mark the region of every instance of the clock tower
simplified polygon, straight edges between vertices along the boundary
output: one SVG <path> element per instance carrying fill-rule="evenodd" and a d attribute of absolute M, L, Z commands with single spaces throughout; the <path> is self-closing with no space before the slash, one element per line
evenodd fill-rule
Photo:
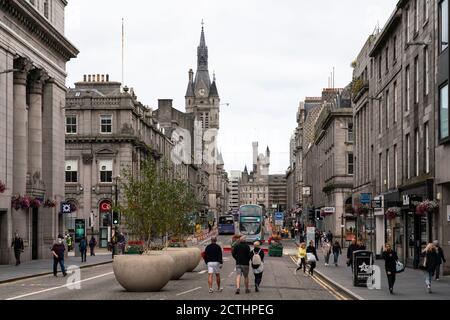
<path fill-rule="evenodd" d="M 194 74 L 193 69 L 189 70 L 189 79 L 188 86 L 185 97 L 185 105 L 187 113 L 194 113 L 197 120 L 201 122 L 203 130 L 212 129 L 219 129 L 220 104 L 220 100 L 216 84 L 215 74 L 213 77 L 213 81 L 211 83 L 208 67 L 208 48 L 206 45 L 203 22 L 202 23 L 200 43 L 197 49 L 197 70 L 194 79 Z"/>

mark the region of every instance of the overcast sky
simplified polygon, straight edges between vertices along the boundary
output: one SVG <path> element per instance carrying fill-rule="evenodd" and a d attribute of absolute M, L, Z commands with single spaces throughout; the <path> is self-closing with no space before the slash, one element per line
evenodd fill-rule
<path fill-rule="evenodd" d="M 133 88 L 140 102 L 156 109 L 158 99 L 173 99 L 175 108 L 184 111 L 184 100 L 190 67 L 196 70 L 197 48 L 200 38 L 201 22 L 204 18 L 206 41 L 209 51 L 209 73 L 215 71 L 221 101 L 230 105 L 221 107 L 219 145 L 224 157 L 226 170 L 243 170 L 245 164 L 252 166 L 252 141 L 259 141 L 260 153 L 264 152 L 268 144 L 271 150 L 271 173 L 285 173 L 289 163 L 289 140 L 296 126 L 296 114 L 299 102 L 306 96 L 320 96 L 322 88 L 328 87 L 328 77 L 335 66 L 335 87 L 345 87 L 351 80 L 351 63 L 356 57 L 366 40 L 378 23 L 382 28 L 394 9 L 397 0 L 323 0 L 319 1 L 303 0 L 167 0 L 163 1 L 145 0 L 70 0 L 66 12 L 66 35 L 80 51 L 79 57 L 68 64 L 68 86 L 73 87 L 73 83 L 82 80 L 83 74 L 110 74 L 110 80 L 121 81 L 121 18 L 125 18 L 125 84 Z"/>

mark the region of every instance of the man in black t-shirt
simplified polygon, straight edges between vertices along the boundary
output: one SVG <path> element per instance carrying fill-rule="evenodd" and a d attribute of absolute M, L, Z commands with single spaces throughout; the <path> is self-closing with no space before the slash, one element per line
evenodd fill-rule
<path fill-rule="evenodd" d="M 211 240 L 211 244 L 208 245 L 205 250 L 204 260 L 208 267 L 208 277 L 209 293 L 213 293 L 213 275 L 216 274 L 216 280 L 218 291 L 222 293 L 223 289 L 220 284 L 221 284 L 220 275 L 220 270 L 223 264 L 222 252 L 222 248 L 217 244 L 217 238 L 213 237 Z"/>
<path fill-rule="evenodd" d="M 13 239 L 11 247 L 13 247 L 16 260 L 16 266 L 20 265 L 20 256 L 21 254 L 24 250 L 24 246 L 22 238 L 20 237 L 18 233 L 16 233 L 15 236 L 15 238 Z"/>
<path fill-rule="evenodd" d="M 59 235 L 57 241 L 53 246 L 51 250 L 53 255 L 53 272 L 54 276 L 57 276 L 57 268 L 59 262 L 64 278 L 67 275 L 64 264 L 64 259 L 65 247 L 63 241 L 64 237 L 61 235 Z"/>
<path fill-rule="evenodd" d="M 245 241 L 245 237 L 243 235 L 240 239 L 237 245 L 233 248 L 232 255 L 236 262 L 236 294 L 240 294 L 240 285 L 241 275 L 245 276 L 244 277 L 245 292 L 250 294 L 249 283 L 249 271 L 250 261 L 252 257 L 251 254 L 251 250 L 249 246 Z"/>

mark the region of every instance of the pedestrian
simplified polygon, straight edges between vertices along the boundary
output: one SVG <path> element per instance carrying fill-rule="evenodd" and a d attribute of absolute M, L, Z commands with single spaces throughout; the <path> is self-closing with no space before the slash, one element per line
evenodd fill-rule
<path fill-rule="evenodd" d="M 436 267 L 438 263 L 438 257 L 439 259 L 437 248 L 435 247 L 433 243 L 429 243 L 423 251 L 421 255 L 424 259 L 422 265 L 419 267 L 424 270 L 425 274 L 425 281 L 428 293 L 431 293 L 431 286 L 432 280 L 436 270 Z"/>
<path fill-rule="evenodd" d="M 97 244 L 96 238 L 93 236 L 92 236 L 89 242 L 90 252 L 90 256 L 95 256 L 95 252 L 94 251 Z"/>
<path fill-rule="evenodd" d="M 216 277 L 217 289 L 221 293 L 224 290 L 221 286 L 220 270 L 223 265 L 222 249 L 217 243 L 217 238 L 212 236 L 211 243 L 205 249 L 204 260 L 208 268 L 208 277 L 209 293 L 213 293 L 213 281 L 214 273 Z"/>
<path fill-rule="evenodd" d="M 239 242 L 240 237 L 239 235 L 235 235 L 232 237 L 231 244 L 231 248 L 233 249 Z M 269 243 L 270 245 L 270 240 Z"/>
<path fill-rule="evenodd" d="M 250 293 L 249 284 L 249 268 L 251 257 L 251 251 L 249 245 L 245 242 L 245 238 L 246 237 L 242 236 L 232 251 L 232 255 L 236 262 L 236 294 L 240 294 L 240 288 L 241 276 L 244 276 L 245 293 Z"/>
<path fill-rule="evenodd" d="M 440 268 L 441 264 L 446 263 L 446 261 L 443 250 L 440 246 L 438 239 L 437 241 L 436 239 L 433 243 L 435 246 L 437 250 L 438 256 L 435 274 L 435 280 L 438 281 L 440 280 Z"/>
<path fill-rule="evenodd" d="M 79 247 L 79 249 L 81 254 L 82 262 L 86 262 L 87 244 L 87 242 L 86 237 L 83 237 L 80 242 Z"/>
<path fill-rule="evenodd" d="M 318 247 L 320 240 L 320 234 L 318 230 L 316 230 L 315 233 L 315 247 Z"/>
<path fill-rule="evenodd" d="M 359 248 L 356 238 L 353 238 L 351 243 L 347 251 L 347 266 L 350 266 L 353 273 L 353 252 L 358 251 L 359 249 Z"/>
<path fill-rule="evenodd" d="M 125 253 L 126 239 L 124 234 L 122 233 L 124 232 L 120 232 L 119 236 L 118 237 L 119 248 L 121 249 L 121 254 L 124 255 Z"/>
<path fill-rule="evenodd" d="M 303 271 L 305 275 L 306 271 L 307 260 L 306 262 L 307 255 L 306 248 L 306 243 L 302 242 L 304 243 L 301 243 L 298 249 L 298 255 L 297 253 L 298 259 L 297 263 L 298 267 L 295 271 L 295 275 L 303 266 Z"/>
<path fill-rule="evenodd" d="M 319 260 L 318 258 L 316 249 L 314 245 L 314 242 L 311 240 L 309 245 L 306 250 L 307 254 L 307 262 L 310 267 L 309 270 L 310 275 L 313 276 L 314 276 L 314 270 L 316 266 L 316 262 L 320 261 Z"/>
<path fill-rule="evenodd" d="M 68 249 L 68 251 L 69 253 L 72 249 L 73 242 L 71 237 L 70 234 L 67 234 L 67 236 L 65 238 Z"/>
<path fill-rule="evenodd" d="M 331 231 L 332 230 L 329 230 L 326 236 L 326 237 L 330 244 L 332 243 L 333 239 L 333 235 Z"/>
<path fill-rule="evenodd" d="M 11 246 L 13 248 L 15 256 L 16 262 L 16 266 L 20 265 L 21 264 L 20 260 L 20 256 L 24 251 L 24 246 L 23 239 L 18 235 L 20 234 L 16 232 L 13 240 Z"/>
<path fill-rule="evenodd" d="M 393 290 L 396 279 L 397 268 L 398 256 L 396 252 L 392 250 L 391 244 L 387 243 L 385 245 L 385 249 L 383 252 L 382 256 L 385 261 L 385 268 L 387 276 L 390 294 L 393 294 Z"/>
<path fill-rule="evenodd" d="M 362 241 L 358 241 L 358 250 L 366 250 L 366 246 L 365 245 Z"/>
<path fill-rule="evenodd" d="M 59 264 L 61 268 L 61 272 L 62 272 L 64 277 L 67 275 L 64 264 L 64 261 L 65 247 L 63 242 L 64 238 L 61 234 L 58 237 L 57 241 L 53 246 L 51 250 L 53 257 L 53 273 L 56 278 L 57 274 L 57 268 L 58 264 Z"/>
<path fill-rule="evenodd" d="M 337 268 L 338 265 L 338 260 L 339 256 L 342 254 L 342 249 L 338 241 L 335 241 L 334 246 L 333 244 L 332 250 L 334 258 L 334 263 Z"/>
<path fill-rule="evenodd" d="M 251 253 L 251 257 L 252 267 L 255 279 L 255 292 L 259 292 L 259 288 L 262 281 L 263 272 L 264 268 L 264 259 L 265 255 L 263 250 L 260 248 L 261 244 L 258 240 L 254 243 L 254 247 Z"/>
<path fill-rule="evenodd" d="M 325 266 L 328 266 L 329 264 L 329 260 L 331 253 L 332 249 L 331 244 L 327 239 L 323 242 L 322 249 L 322 251 L 324 256 L 325 264 Z"/>
<path fill-rule="evenodd" d="M 212 226 L 210 222 L 208 222 L 208 233 L 211 233 L 212 229 Z"/>

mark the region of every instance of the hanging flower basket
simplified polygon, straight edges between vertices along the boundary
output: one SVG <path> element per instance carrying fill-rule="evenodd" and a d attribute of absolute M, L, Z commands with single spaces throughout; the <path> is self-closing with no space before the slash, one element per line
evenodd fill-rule
<path fill-rule="evenodd" d="M 6 185 L 0 180 L 0 193 L 4 193 L 6 189 Z"/>
<path fill-rule="evenodd" d="M 439 205 L 437 201 L 434 201 L 426 200 L 422 202 L 417 204 L 416 209 L 416 214 L 422 216 L 426 215 L 428 213 L 432 213 L 436 211 L 439 207 Z"/>
<path fill-rule="evenodd" d="M 16 211 L 20 209 L 21 208 L 21 204 L 22 198 L 19 194 L 19 196 L 13 196 L 11 200 L 11 204 L 12 208 L 14 208 Z"/>
<path fill-rule="evenodd" d="M 387 219 L 389 220 L 393 220 L 394 219 L 400 214 L 401 210 L 399 207 L 392 207 L 387 210 L 385 214 Z"/>
<path fill-rule="evenodd" d="M 294 210 L 294 214 L 298 214 L 296 215 L 302 214 L 303 210 L 302 208 L 298 208 Z"/>
<path fill-rule="evenodd" d="M 44 205 L 43 203 L 44 208 L 55 208 L 56 206 L 56 202 L 49 199 L 47 199 L 44 203 Z"/>
<path fill-rule="evenodd" d="M 22 209 L 28 209 L 30 208 L 32 199 L 28 196 L 25 196 L 21 198 L 20 205 Z"/>
<path fill-rule="evenodd" d="M 346 206 L 345 204 L 345 213 L 352 214 L 352 215 L 355 214 L 355 210 L 351 204 L 347 204 Z"/>
<path fill-rule="evenodd" d="M 359 215 L 366 215 L 368 214 L 370 209 L 369 206 L 366 205 L 362 205 L 357 207 L 356 212 Z"/>
<path fill-rule="evenodd" d="M 30 207 L 33 208 L 37 208 L 41 207 L 42 204 L 40 200 L 36 198 L 33 198 L 30 202 Z"/>

